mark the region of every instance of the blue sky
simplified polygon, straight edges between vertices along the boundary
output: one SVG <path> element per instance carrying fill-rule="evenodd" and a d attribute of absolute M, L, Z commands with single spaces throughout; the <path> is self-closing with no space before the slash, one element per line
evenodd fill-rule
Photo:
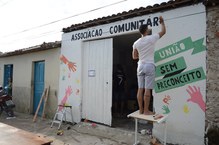
<path fill-rule="evenodd" d="M 62 33 L 62 28 L 68 27 L 72 25 L 97 18 L 110 15 L 129 10 L 154 4 L 169 1 L 167 0 L 103 0 L 78 0 L 80 1 L 72 0 L 0 0 L 0 16 L 1 20 L 0 29 L 0 52 L 7 52 L 42 44 L 44 42 L 51 42 L 60 41 Z"/>

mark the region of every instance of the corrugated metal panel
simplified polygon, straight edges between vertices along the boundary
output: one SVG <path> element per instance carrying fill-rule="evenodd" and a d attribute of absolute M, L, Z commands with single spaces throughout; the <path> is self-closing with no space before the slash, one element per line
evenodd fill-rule
<path fill-rule="evenodd" d="M 112 95 L 112 39 L 105 39 L 103 40 L 92 41 L 86 42 L 84 43 L 83 52 L 83 80 L 82 78 L 83 83 L 82 106 L 82 118 L 109 125 L 111 125 L 111 117 Z"/>

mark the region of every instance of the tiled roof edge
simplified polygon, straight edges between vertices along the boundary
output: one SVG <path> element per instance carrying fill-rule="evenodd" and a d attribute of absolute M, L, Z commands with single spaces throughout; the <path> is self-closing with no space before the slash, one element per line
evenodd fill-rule
<path fill-rule="evenodd" d="M 7 57 L 17 55 L 25 54 L 35 52 L 47 50 L 56 48 L 61 47 L 61 41 L 57 41 L 53 42 L 44 43 L 46 42 L 42 43 L 44 44 L 34 46 L 27 48 L 17 50 L 13 51 L 0 54 L 0 58 L 5 57 Z"/>
<path fill-rule="evenodd" d="M 143 7 L 137 8 L 133 10 L 127 11 L 121 12 L 123 13 L 113 14 L 113 15 L 95 19 L 84 22 L 78 24 L 74 24 L 69 27 L 65 28 L 62 29 L 63 32 L 66 33 L 78 30 L 83 29 L 90 27 L 106 24 L 121 20 L 123 20 L 134 17 L 157 12 L 162 11 L 164 11 L 177 8 L 180 7 L 191 5 L 195 4 L 202 3 L 207 6 L 211 6 L 217 4 L 218 4 L 218 0 L 169 0 L 171 1 L 160 3 L 162 4 L 155 4 L 152 6 Z"/>

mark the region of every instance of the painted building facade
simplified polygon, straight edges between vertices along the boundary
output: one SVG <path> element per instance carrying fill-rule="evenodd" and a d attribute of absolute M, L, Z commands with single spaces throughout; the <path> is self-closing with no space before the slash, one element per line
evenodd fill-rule
<path fill-rule="evenodd" d="M 161 14 L 164 17 L 167 31 L 164 37 L 161 38 L 156 45 L 155 57 L 156 69 L 156 79 L 154 93 L 154 108 L 156 113 L 167 114 L 169 115 L 167 123 L 167 142 L 175 144 L 204 144 L 205 125 L 206 97 L 206 31 L 207 27 L 206 22 L 206 7 L 201 3 L 192 3 L 183 5 L 183 1 L 177 1 L 169 4 L 181 5 L 174 9 L 170 5 L 166 5 L 166 10 L 160 4 L 159 11 L 153 12 L 153 8 L 156 10 L 156 7 L 149 8 L 152 12 L 145 11 L 144 13 L 126 18 L 124 17 L 119 19 L 116 15 L 115 19 L 105 23 L 92 23 L 84 29 L 83 24 L 75 25 L 69 28 L 63 29 L 64 33 L 62 37 L 61 60 L 59 88 L 60 92 L 59 99 L 59 103 L 68 104 L 73 105 L 74 120 L 79 123 L 81 119 L 86 119 L 105 124 L 111 125 L 112 117 L 112 88 L 113 84 L 112 77 L 115 65 L 119 63 L 123 65 L 129 78 L 130 87 L 136 84 L 136 62 L 131 59 L 132 46 L 133 42 L 139 38 L 138 28 L 142 24 L 148 24 L 152 29 L 153 33 L 159 32 L 160 28 L 158 18 Z M 162 140 L 163 126 L 155 125 L 152 132 Z"/>
<path fill-rule="evenodd" d="M 9 76 L 12 80 L 12 92 L 13 100 L 16 106 L 15 111 L 26 113 L 31 113 L 29 114 L 35 113 L 45 87 L 46 88 L 50 87 L 49 95 L 45 111 L 46 117 L 52 118 L 54 114 L 57 107 L 58 84 L 59 70 L 59 64 L 60 49 L 61 45 L 60 42 L 56 42 L 52 43 L 47 43 L 37 46 L 12 52 L 4 53 L 0 56 L 0 84 L 6 87 Z M 42 113 L 42 106 L 38 114 Z"/>
<path fill-rule="evenodd" d="M 75 25 L 63 29 L 61 52 L 60 51 L 60 44 L 54 48 L 28 53 L 23 53 L 12 55 L 9 54 L 0 56 L 0 84 L 4 85 L 7 81 L 4 76 L 12 76 L 13 82 L 13 95 L 16 106 L 16 110 L 20 112 L 34 113 L 34 69 L 37 62 L 40 65 L 43 61 L 45 66 L 44 84 L 44 88 L 50 86 L 50 91 L 47 112 L 48 117 L 53 118 L 57 104 L 65 104 L 73 106 L 73 117 L 75 122 L 80 122 L 82 118 L 108 125 L 112 125 L 113 87 L 113 80 L 112 75 L 115 69 L 115 64 L 120 64 L 123 66 L 127 76 L 127 97 L 131 100 L 135 98 L 136 84 L 136 72 L 137 62 L 132 60 L 131 55 L 133 42 L 139 38 L 138 27 L 142 24 L 147 24 L 152 28 L 154 34 L 160 30 L 158 18 L 161 14 L 164 18 L 167 29 L 166 35 L 157 42 L 156 47 L 155 57 L 156 67 L 156 83 L 154 91 L 154 108 L 157 113 L 168 114 L 167 129 L 167 143 L 182 144 L 200 145 L 204 144 L 205 127 L 209 127 L 213 124 L 218 124 L 218 81 L 218 44 L 219 38 L 218 17 L 218 3 L 213 1 L 209 6 L 210 1 L 205 2 L 205 5 L 201 2 L 190 0 L 184 0 L 180 1 L 171 1 L 165 4 L 155 5 L 152 7 L 141 8 L 137 10 L 87 22 L 83 24 Z M 154 125 L 153 133 L 162 140 L 164 126 Z M 4 74 L 7 68 L 12 71 L 8 74 Z"/>

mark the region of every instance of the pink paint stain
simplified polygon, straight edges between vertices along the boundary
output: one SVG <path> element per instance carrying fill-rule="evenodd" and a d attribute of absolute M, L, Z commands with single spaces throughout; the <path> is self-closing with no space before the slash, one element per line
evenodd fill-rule
<path fill-rule="evenodd" d="M 80 91 L 78 88 L 76 91 L 76 95 L 79 95 Z"/>
<path fill-rule="evenodd" d="M 62 100 L 60 105 L 61 105 L 63 105 L 58 108 L 60 112 L 63 108 L 62 106 L 64 106 L 66 104 L 68 97 L 72 94 L 72 90 L 71 86 L 68 86 L 68 87 L 65 92 L 65 95 Z"/>
<path fill-rule="evenodd" d="M 163 100 L 164 103 L 169 105 L 169 102 L 171 99 L 169 95 L 167 96 L 165 96 Z"/>

